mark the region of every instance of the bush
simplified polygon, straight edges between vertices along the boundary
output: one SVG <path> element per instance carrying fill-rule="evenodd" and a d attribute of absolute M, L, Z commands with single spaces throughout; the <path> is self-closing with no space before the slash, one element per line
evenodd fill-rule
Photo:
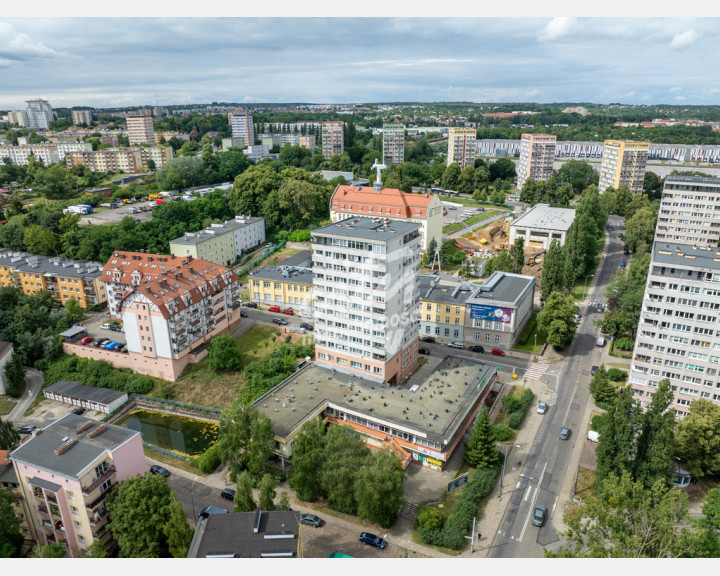
<path fill-rule="evenodd" d="M 310 230 L 295 230 L 291 233 L 290 233 L 287 239 L 288 241 L 297 242 L 307 242 L 311 241 L 311 234 Z"/>
<path fill-rule="evenodd" d="M 204 473 L 212 473 L 222 462 L 217 444 L 215 444 L 199 456 L 192 459 L 190 463 Z"/>
<path fill-rule="evenodd" d="M 591 429 L 597 432 L 602 433 L 602 431 L 605 427 L 605 423 L 607 422 L 608 414 L 599 414 L 594 416 L 591 420 Z"/>
<path fill-rule="evenodd" d="M 627 377 L 628 373 L 620 369 L 614 367 L 607 370 L 607 374 L 610 380 L 615 381 L 623 380 Z"/>
<path fill-rule="evenodd" d="M 508 413 L 512 413 L 522 408 L 522 403 L 521 399 L 514 396 L 507 395 L 502 398 L 503 405 Z"/>
<path fill-rule="evenodd" d="M 614 405 L 614 403 L 608 402 L 596 402 L 595 405 L 599 408 L 609 412 L 613 409 Z"/>
<path fill-rule="evenodd" d="M 502 442 L 509 439 L 513 437 L 513 433 L 512 429 L 508 426 L 503 424 L 499 424 L 491 426 L 491 435 L 494 441 L 498 442 Z"/>
<path fill-rule="evenodd" d="M 616 340 L 614 344 L 615 348 L 624 351 L 632 351 L 634 347 L 634 343 L 633 340 L 627 337 L 623 337 Z"/>
<path fill-rule="evenodd" d="M 425 506 L 420 509 L 420 510 L 416 518 L 416 526 L 431 530 L 439 529 L 443 527 L 445 519 L 439 511 L 431 507 Z"/>
<path fill-rule="evenodd" d="M 109 362 L 80 358 L 74 355 L 63 355 L 57 360 L 48 364 L 47 368 L 44 372 L 44 386 L 48 386 L 60 380 L 67 380 L 76 381 L 81 384 L 90 386 L 114 389 L 131 394 L 148 394 L 153 388 L 153 380 L 148 376 L 131 373 L 130 371 L 113 367 Z"/>
<path fill-rule="evenodd" d="M 524 412 L 520 411 L 516 411 L 511 413 L 508 423 L 509 427 L 516 430 L 518 429 L 522 423 L 524 416 Z"/>

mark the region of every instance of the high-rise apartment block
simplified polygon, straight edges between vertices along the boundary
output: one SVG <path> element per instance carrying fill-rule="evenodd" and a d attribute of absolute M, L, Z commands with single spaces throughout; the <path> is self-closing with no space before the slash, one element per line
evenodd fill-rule
<path fill-rule="evenodd" d="M 18 110 L 16 111 L 9 111 L 5 118 L 8 123 L 22 127 L 29 127 L 29 119 L 28 114 L 26 110 Z"/>
<path fill-rule="evenodd" d="M 467 128 L 449 128 L 448 139 L 447 165 L 454 163 L 458 164 L 461 170 L 469 166 L 474 166 L 476 151 L 476 130 Z"/>
<path fill-rule="evenodd" d="M 235 111 L 228 113 L 228 122 L 231 126 L 233 138 L 243 138 L 245 142 L 245 147 L 255 145 L 255 138 L 252 113 L 248 110 L 235 110 Z"/>
<path fill-rule="evenodd" d="M 126 118 L 128 137 L 129 144 L 146 144 L 155 145 L 155 141 L 154 128 L 152 116 L 148 115 L 128 115 Z"/>
<path fill-rule="evenodd" d="M 53 111 L 51 105 L 44 99 L 28 100 L 27 102 L 28 127 L 32 129 L 43 130 L 48 130 L 50 122 L 54 120 Z"/>
<path fill-rule="evenodd" d="M 75 125 L 83 124 L 88 125 L 92 124 L 92 110 L 71 110 L 73 123 Z"/>
<path fill-rule="evenodd" d="M 645 170 L 648 157 L 650 144 L 646 142 L 635 142 L 612 140 L 605 140 L 599 178 L 599 190 L 601 194 L 609 187 L 616 189 L 623 185 L 627 186 L 633 194 L 639 194 L 643 192 Z"/>
<path fill-rule="evenodd" d="M 392 164 L 400 164 L 404 162 L 404 148 L 405 124 L 383 124 L 383 163 L 387 165 Z"/>
<path fill-rule="evenodd" d="M 661 242 L 675 242 L 701 246 L 718 246 L 720 239 L 720 179 L 670 175 L 665 178 L 655 235 L 655 240 Z"/>
<path fill-rule="evenodd" d="M 529 178 L 535 181 L 546 181 L 553 175 L 553 165 L 557 136 L 545 134 L 521 134 L 520 153 L 517 175 L 517 188 L 522 189 L 525 181 Z"/>
<path fill-rule="evenodd" d="M 419 328 L 418 307 L 419 300 L 418 279 L 421 254 L 419 224 L 379 218 L 351 217 L 312 231 L 315 309 L 316 363 L 346 373 L 355 374 L 374 381 L 399 385 L 416 366 Z"/>
<path fill-rule="evenodd" d="M 322 122 L 322 153 L 324 158 L 328 160 L 333 156 L 340 155 L 344 152 L 344 122 Z"/>

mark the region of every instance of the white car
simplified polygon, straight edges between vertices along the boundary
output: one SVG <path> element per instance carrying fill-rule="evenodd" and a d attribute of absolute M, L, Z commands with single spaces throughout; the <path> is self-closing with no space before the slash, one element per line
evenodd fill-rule
<path fill-rule="evenodd" d="M 109 323 L 105 323 L 100 326 L 101 329 L 111 330 L 110 326 L 111 326 Z"/>
<path fill-rule="evenodd" d="M 306 312 L 301 312 L 297 315 L 300 317 L 305 318 L 312 318 L 312 315 Z"/>
<path fill-rule="evenodd" d="M 538 415 L 539 414 L 544 414 L 547 412 L 548 406 L 546 402 L 544 401 L 540 401 L 537 410 Z"/>
<path fill-rule="evenodd" d="M 463 347 L 464 349 L 464 344 L 461 342 L 450 342 L 448 345 L 449 347 L 462 349 Z"/>

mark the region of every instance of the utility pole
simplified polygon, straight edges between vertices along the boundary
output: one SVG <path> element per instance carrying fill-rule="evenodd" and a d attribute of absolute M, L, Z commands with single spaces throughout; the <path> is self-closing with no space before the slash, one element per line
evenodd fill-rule
<path fill-rule="evenodd" d="M 464 536 L 464 538 L 470 540 L 471 542 L 471 553 L 474 553 L 475 532 L 476 524 L 476 518 L 474 515 L 473 520 L 473 525 L 472 529 L 471 536 Z"/>

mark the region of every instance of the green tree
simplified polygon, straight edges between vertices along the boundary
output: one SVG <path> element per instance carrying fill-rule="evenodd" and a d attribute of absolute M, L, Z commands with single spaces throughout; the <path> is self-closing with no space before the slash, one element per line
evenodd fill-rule
<path fill-rule="evenodd" d="M 690 413 L 677 423 L 675 431 L 676 455 L 683 460 L 683 466 L 687 468 L 694 477 L 714 476 L 720 474 L 720 407 L 709 400 L 703 399 L 697 399 L 690 404 Z"/>
<path fill-rule="evenodd" d="M 650 402 L 640 416 L 641 430 L 637 438 L 637 456 L 635 460 L 635 479 L 649 488 L 657 482 L 664 482 L 669 485 L 674 468 L 674 456 L 675 452 L 674 435 L 674 412 L 669 409 L 674 397 L 674 393 L 669 379 L 665 378 L 659 382 Z"/>
<path fill-rule="evenodd" d="M 278 502 L 275 507 L 276 510 L 281 511 L 286 511 L 291 510 L 290 505 L 290 501 L 288 493 L 289 492 L 283 491 L 280 495 Z"/>
<path fill-rule="evenodd" d="M 105 546 L 100 539 L 94 539 L 92 543 L 87 550 L 86 556 L 92 558 L 109 558 L 110 554 Z"/>
<path fill-rule="evenodd" d="M 152 170 L 151 171 L 156 169 L 156 164 L 154 160 L 152 159 L 148 159 L 147 162 L 147 166 L 148 170 Z"/>
<path fill-rule="evenodd" d="M 557 173 L 557 179 L 560 184 L 570 183 L 574 194 L 579 194 L 588 186 L 592 184 L 598 185 L 599 179 L 599 173 L 587 162 L 576 160 L 571 160 L 562 164 Z"/>
<path fill-rule="evenodd" d="M 148 474 L 143 476 L 134 476 L 126 479 L 116 485 L 115 489 L 108 494 L 106 506 L 113 519 L 112 532 L 118 543 L 120 558 L 139 558 L 168 557 L 169 551 L 166 525 L 171 521 L 173 504 L 177 501 L 165 478 L 161 476 Z"/>
<path fill-rule="evenodd" d="M 450 163 L 445 170 L 442 177 L 442 185 L 444 189 L 451 190 L 456 190 L 458 186 L 460 181 L 461 169 L 457 163 Z"/>
<path fill-rule="evenodd" d="M 357 503 L 355 493 L 355 481 L 371 452 L 352 431 L 336 425 L 329 428 L 326 435 L 326 441 L 323 459 L 325 463 L 322 473 L 323 490 L 328 496 L 329 506 L 333 509 L 348 514 L 355 514 L 357 510 Z"/>
<path fill-rule="evenodd" d="M 619 477 L 613 473 L 601 483 L 597 494 L 591 494 L 580 508 L 566 514 L 564 520 L 567 530 L 563 534 L 567 543 L 555 552 L 545 551 L 546 557 L 557 558 L 663 558 L 680 556 L 688 552 L 687 538 L 689 530 L 686 525 L 688 514 L 687 505 L 688 497 L 685 492 L 671 488 L 661 481 L 649 487 L 634 481 L 628 472 Z"/>
<path fill-rule="evenodd" d="M 519 237 L 516 240 L 511 250 L 511 255 L 513 259 L 513 272 L 518 274 L 522 273 L 522 269 L 525 261 L 524 244 L 524 238 Z"/>
<path fill-rule="evenodd" d="M 642 208 L 635 213 L 626 223 L 625 241 L 632 252 L 636 252 L 641 245 L 648 247 L 651 246 L 654 237 L 656 222 L 656 216 L 650 208 Z"/>
<path fill-rule="evenodd" d="M 403 494 L 405 475 L 398 457 L 388 449 L 375 452 L 369 457 L 360 471 L 355 482 L 355 496 L 357 503 L 357 513 L 360 518 L 376 523 L 385 528 L 392 526 L 395 522 L 404 501 Z"/>
<path fill-rule="evenodd" d="M 0 417 L 0 450 L 9 450 L 20 442 L 20 437 L 12 422 L 8 421 L 4 421 Z"/>
<path fill-rule="evenodd" d="M 495 189 L 492 193 L 489 198 L 489 202 L 496 204 L 504 204 L 505 200 L 506 200 L 506 196 L 505 192 L 501 189 Z"/>
<path fill-rule="evenodd" d="M 436 237 L 432 237 L 428 244 L 427 252 L 426 252 L 428 260 L 431 262 L 434 256 L 437 249 L 437 242 L 435 238 Z"/>
<path fill-rule="evenodd" d="M 253 498 L 252 485 L 252 481 L 247 471 L 244 471 L 236 476 L 236 488 L 235 490 L 233 512 L 252 512 L 256 510 L 257 506 Z"/>
<path fill-rule="evenodd" d="M 629 205 L 632 198 L 632 193 L 627 185 L 623 185 L 618 187 L 615 193 L 615 202 L 614 213 L 625 218 L 628 205 Z"/>
<path fill-rule="evenodd" d="M 615 389 L 608 376 L 608 373 L 603 363 L 598 368 L 598 369 L 592 377 L 589 388 L 592 395 L 596 403 L 607 403 L 611 404 L 615 402 L 616 398 Z"/>
<path fill-rule="evenodd" d="M 267 164 L 262 164 L 255 166 L 251 166 L 236 178 L 233 187 L 228 193 L 228 202 L 236 214 L 259 215 L 265 200 L 273 190 L 278 189 L 282 183 L 282 178 L 273 167 Z"/>
<path fill-rule="evenodd" d="M 596 450 L 597 460 L 597 475 L 600 480 L 606 478 L 612 473 L 621 474 L 625 472 L 633 473 L 636 451 L 635 433 L 639 426 L 639 407 L 632 397 L 632 392 L 630 388 L 623 388 L 620 392 L 617 402 L 608 415 L 604 429 L 600 431 L 598 446 Z"/>
<path fill-rule="evenodd" d="M 475 170 L 473 166 L 467 166 L 461 173 L 459 178 L 457 190 L 462 193 L 471 194 L 474 192 L 476 185 L 476 181 Z"/>
<path fill-rule="evenodd" d="M 261 510 L 270 511 L 275 510 L 275 506 L 274 501 L 277 494 L 276 489 L 278 485 L 277 479 L 271 474 L 264 474 L 259 485 L 259 506 Z"/>
<path fill-rule="evenodd" d="M 543 267 L 541 279 L 541 293 L 544 300 L 547 300 L 549 296 L 552 292 L 561 292 L 566 286 L 564 280 L 565 258 L 565 252 L 562 246 L 560 246 L 557 240 L 552 240 L 549 248 L 543 262 Z"/>
<path fill-rule="evenodd" d="M 272 453 L 274 442 L 272 430 L 272 424 L 269 418 L 260 412 L 253 406 L 247 406 L 237 403 L 231 410 L 223 412 L 220 417 L 218 439 L 218 449 L 224 461 L 239 465 L 253 475 L 258 474 Z"/>
<path fill-rule="evenodd" d="M 21 354 L 16 351 L 13 355 L 10 361 L 6 363 L 4 368 L 7 384 L 7 390 L 8 395 L 15 398 L 19 398 L 24 392 L 26 383 L 25 382 L 26 369 L 22 359 Z M 21 339 L 24 339 L 20 334 L 29 334 L 23 330 L 18 330 Z"/>
<path fill-rule="evenodd" d="M 471 434 L 465 444 L 465 458 L 469 464 L 477 468 L 492 467 L 496 466 L 501 456 L 495 447 L 495 442 L 491 432 L 489 413 L 486 407 L 483 405 L 475 420 Z"/>
<path fill-rule="evenodd" d="M 82 319 L 84 315 L 84 311 L 77 300 L 74 298 L 69 298 L 64 305 L 68 323 L 72 324 Z"/>
<path fill-rule="evenodd" d="M 707 495 L 706 501 L 702 508 L 702 517 L 695 521 L 696 530 L 692 537 L 688 539 L 693 549 L 687 555 L 688 557 L 701 558 L 716 558 L 720 557 L 720 489 L 716 488 L 712 488 Z"/>
<path fill-rule="evenodd" d="M 167 539 L 167 543 L 169 554 L 174 558 L 186 558 L 188 553 L 189 547 L 193 537 L 194 532 L 189 524 L 181 502 L 174 497 L 170 507 L 170 511 L 168 520 L 163 529 L 163 533 Z"/>
<path fill-rule="evenodd" d="M 18 555 L 23 542 L 23 537 L 20 531 L 20 519 L 14 515 L 14 511 L 15 499 L 11 488 L 0 487 L 0 558 L 8 558 Z"/>
<path fill-rule="evenodd" d="M 537 315 L 537 324 L 539 329 L 547 334 L 547 342 L 556 349 L 562 349 L 568 347 L 573 340 L 576 333 L 577 327 L 574 321 L 574 315 L 579 312 L 572 296 L 564 296 L 558 292 L 552 292 L 546 301 L 543 308 Z"/>
<path fill-rule="evenodd" d="M 489 178 L 492 182 L 499 178 L 502 180 L 513 180 L 516 176 L 516 167 L 513 161 L 507 158 L 501 158 L 489 165 Z"/>
<path fill-rule="evenodd" d="M 240 370 L 242 367 L 243 356 L 238 347 L 236 342 L 230 334 L 217 335 L 213 337 L 208 344 L 207 366 L 216 372 L 227 370 Z"/>
<path fill-rule="evenodd" d="M 65 549 L 62 544 L 58 542 L 43 544 L 36 544 L 31 551 L 28 557 L 31 558 L 39 558 L 52 559 L 65 558 L 67 555 Z"/>
<path fill-rule="evenodd" d="M 486 276 L 490 276 L 493 272 L 497 271 L 512 272 L 514 264 L 513 258 L 509 251 L 503 249 L 494 256 L 486 261 L 485 272 Z"/>
<path fill-rule="evenodd" d="M 321 419 L 314 419 L 304 424 L 294 441 L 293 452 L 293 465 L 289 481 L 290 487 L 295 490 L 298 498 L 307 501 L 314 501 L 323 495 L 321 480 L 321 475 L 324 464 L 323 460 L 325 439 L 325 426 Z"/>

